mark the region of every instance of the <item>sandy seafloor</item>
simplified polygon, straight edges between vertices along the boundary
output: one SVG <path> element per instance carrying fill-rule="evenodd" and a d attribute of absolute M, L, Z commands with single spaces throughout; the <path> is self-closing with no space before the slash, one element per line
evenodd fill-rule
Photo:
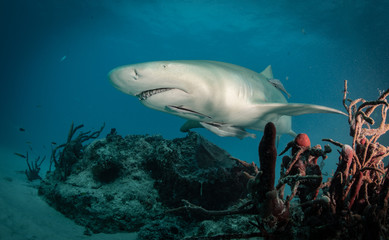
<path fill-rule="evenodd" d="M 47 204 L 43 199 L 38 196 L 36 186 L 39 182 L 29 183 L 24 174 L 17 172 L 25 169 L 25 162 L 14 155 L 12 150 L 0 148 L 0 158 L 2 163 L 10 162 L 10 165 L 2 164 L 0 171 L 0 240 L 43 240 L 47 239 L 54 240 L 79 240 L 83 239 L 98 240 L 131 240 L 136 239 L 136 233 L 98 234 L 94 234 L 91 236 L 84 235 L 85 228 L 75 223 L 58 212 Z M 11 165 L 13 161 L 21 161 L 15 165 Z"/>

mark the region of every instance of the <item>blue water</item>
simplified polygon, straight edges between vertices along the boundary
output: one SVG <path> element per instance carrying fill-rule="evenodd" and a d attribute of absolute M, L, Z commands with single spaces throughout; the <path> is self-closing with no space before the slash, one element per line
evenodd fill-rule
<path fill-rule="evenodd" d="M 52 0 L 1 0 L 0 5 L 0 21 L 1 29 L 0 46 L 1 90 L 0 146 L 13 152 L 29 152 L 34 155 L 50 155 L 50 142 L 65 143 L 71 122 L 85 125 L 84 130 L 96 130 L 105 122 L 107 127 L 101 136 L 106 135 L 111 128 L 116 128 L 121 135 L 134 134 L 160 134 L 166 138 L 185 137 L 178 129 L 186 121 L 175 116 L 149 109 L 140 104 L 136 98 L 124 94 L 113 88 L 108 81 L 107 72 L 120 65 L 157 60 L 203 59 L 227 62 L 243 66 L 259 72 L 271 63 L 275 78 L 280 79 L 291 96 L 289 102 L 320 104 L 342 110 L 343 82 L 346 78 L 349 82 L 349 97 L 373 100 L 378 97 L 379 91 L 389 88 L 389 13 L 389 1 L 381 0 L 373 1 L 267 1 L 241 0 L 237 1 L 187 0 L 142 0 L 137 1 L 79 0 L 56 1 Z M 347 119 L 343 116 L 330 114 L 296 116 L 293 121 L 293 131 L 306 133 L 310 136 L 312 144 L 323 144 L 321 138 L 329 138 L 349 144 Z M 196 130 L 237 157 L 248 162 L 258 161 L 257 148 L 261 133 L 257 139 L 222 138 L 204 130 Z M 327 165 L 334 167 L 337 160 L 337 153 L 333 153 Z M 22 159 L 14 155 L 12 159 L 3 160 L 25 165 Z M 291 138 L 284 135 L 279 145 L 282 149 Z M 389 141 L 387 137 L 380 141 L 388 145 Z"/>

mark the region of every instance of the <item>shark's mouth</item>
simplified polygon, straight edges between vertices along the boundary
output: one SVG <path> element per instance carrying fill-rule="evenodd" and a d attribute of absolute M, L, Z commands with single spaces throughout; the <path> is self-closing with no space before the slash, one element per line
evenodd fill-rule
<path fill-rule="evenodd" d="M 140 101 L 145 100 L 150 97 L 156 94 L 164 92 L 175 89 L 173 88 L 157 88 L 159 89 L 154 89 L 141 92 L 141 93 L 136 95 Z"/>

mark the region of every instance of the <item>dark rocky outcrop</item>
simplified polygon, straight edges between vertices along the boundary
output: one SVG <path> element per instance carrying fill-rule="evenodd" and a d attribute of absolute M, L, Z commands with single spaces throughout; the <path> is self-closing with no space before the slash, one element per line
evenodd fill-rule
<path fill-rule="evenodd" d="M 107 138 L 94 141 L 85 147 L 82 157 L 75 162 L 69 175 L 64 181 L 57 178 L 53 173 L 49 173 L 40 185 L 39 192 L 49 204 L 79 224 L 86 226 L 87 230 L 96 233 L 100 232 L 111 233 L 123 231 L 140 231 L 140 239 L 159 239 L 150 237 L 151 229 L 156 229 L 165 234 L 163 238 L 178 239 L 183 236 L 189 223 L 177 220 L 178 216 L 165 216 L 165 210 L 181 206 L 183 198 L 205 208 L 217 210 L 227 208 L 236 203 L 247 195 L 246 185 L 248 180 L 240 173 L 245 169 L 225 151 L 195 133 L 190 133 L 187 137 L 170 140 L 164 139 L 160 136 L 133 135 L 122 137 L 112 130 Z M 204 224 L 197 224 L 203 227 L 200 231 L 205 231 Z"/>

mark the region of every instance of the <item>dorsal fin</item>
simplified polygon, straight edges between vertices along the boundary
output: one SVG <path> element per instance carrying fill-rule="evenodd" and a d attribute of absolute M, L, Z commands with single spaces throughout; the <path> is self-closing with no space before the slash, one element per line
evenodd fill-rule
<path fill-rule="evenodd" d="M 272 69 L 271 65 L 268 66 L 264 69 L 266 70 L 264 70 L 259 74 L 263 75 L 266 79 L 273 79 L 273 76 Z"/>

